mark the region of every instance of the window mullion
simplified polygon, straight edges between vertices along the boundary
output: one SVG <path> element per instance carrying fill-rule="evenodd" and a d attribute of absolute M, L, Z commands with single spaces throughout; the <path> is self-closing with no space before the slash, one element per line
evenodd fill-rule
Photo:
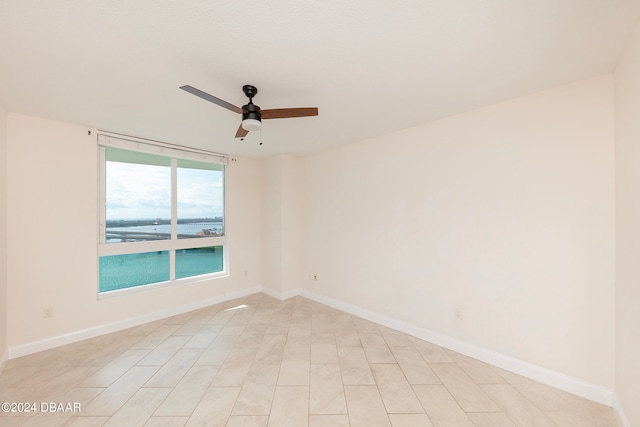
<path fill-rule="evenodd" d="M 98 233 L 99 231 L 98 241 L 101 245 L 106 243 L 106 181 L 105 154 L 105 147 L 99 147 L 99 187 L 98 191 L 99 195 L 99 226 Z"/>
<path fill-rule="evenodd" d="M 175 245 L 177 242 L 177 174 L 177 159 L 172 157 L 171 162 L 171 239 L 170 262 L 170 279 L 174 281 L 176 276 L 175 271 L 176 256 L 175 255 Z"/>

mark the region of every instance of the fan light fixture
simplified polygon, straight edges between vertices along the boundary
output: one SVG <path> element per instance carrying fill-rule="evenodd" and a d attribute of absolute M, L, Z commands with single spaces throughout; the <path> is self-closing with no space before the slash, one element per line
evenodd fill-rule
<path fill-rule="evenodd" d="M 254 119 L 248 118 L 250 119 L 246 119 L 242 120 L 242 128 L 247 131 L 257 131 L 261 129 L 261 121 L 256 119 Z"/>

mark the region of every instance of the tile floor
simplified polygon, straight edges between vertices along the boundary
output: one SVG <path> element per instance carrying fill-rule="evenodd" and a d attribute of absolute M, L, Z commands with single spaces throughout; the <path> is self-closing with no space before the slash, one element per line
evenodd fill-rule
<path fill-rule="evenodd" d="M 615 427 L 616 422 L 611 409 L 585 400 L 401 333 L 301 297 L 279 301 L 263 294 L 246 297 L 125 330 L 9 361 L 0 379 L 0 402 L 35 402 L 37 412 L 28 414 L 0 413 L 0 426 L 181 426 L 372 427 L 379 426 L 406 427 L 514 427 L 556 426 L 561 427 Z M 82 412 L 42 412 L 41 402 L 77 403 Z"/>

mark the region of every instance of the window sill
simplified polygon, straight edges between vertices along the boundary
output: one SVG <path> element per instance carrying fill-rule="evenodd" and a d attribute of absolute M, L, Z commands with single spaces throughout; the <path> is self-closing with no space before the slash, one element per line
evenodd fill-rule
<path fill-rule="evenodd" d="M 172 280 L 125 288 L 97 293 L 97 300 L 112 298 L 164 288 L 190 284 L 222 278 L 230 276 L 227 271 L 222 271 L 214 273 Z"/>

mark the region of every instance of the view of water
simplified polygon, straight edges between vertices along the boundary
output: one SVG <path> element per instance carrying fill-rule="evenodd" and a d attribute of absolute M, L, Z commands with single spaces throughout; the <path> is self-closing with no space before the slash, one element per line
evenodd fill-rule
<path fill-rule="evenodd" d="M 151 252 L 99 257 L 99 291 L 103 292 L 161 282 L 170 280 L 169 262 L 169 251 Z M 212 246 L 203 248 L 176 250 L 176 256 L 175 275 L 177 279 L 195 276 L 222 271 L 223 267 L 223 246 Z M 130 241 L 164 240 L 170 238 L 171 226 L 167 225 L 154 225 L 123 227 L 107 227 L 107 243 Z M 178 224 L 178 234 L 184 237 L 202 237 L 202 235 L 220 235 L 224 229 L 221 222 L 206 222 L 203 223 Z"/>

